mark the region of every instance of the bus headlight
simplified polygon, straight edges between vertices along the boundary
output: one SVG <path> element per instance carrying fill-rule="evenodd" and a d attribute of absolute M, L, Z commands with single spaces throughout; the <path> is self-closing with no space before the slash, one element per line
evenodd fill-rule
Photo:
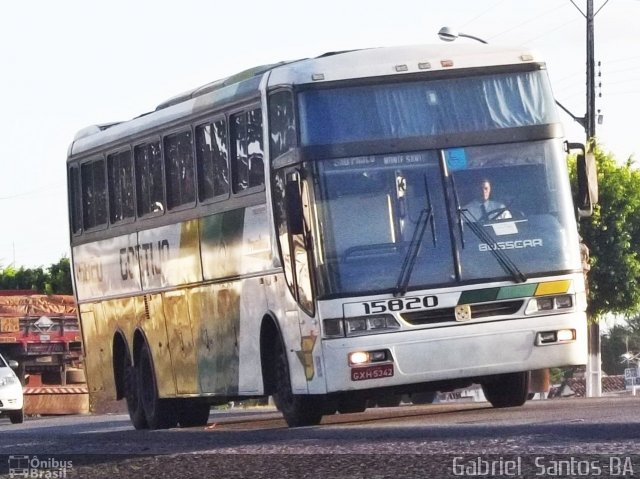
<path fill-rule="evenodd" d="M 539 332 L 536 336 L 536 345 L 540 346 L 545 345 L 563 343 L 574 341 L 576 338 L 576 330 L 572 329 L 560 329 L 562 330 Z"/>
<path fill-rule="evenodd" d="M 386 350 L 366 351 L 359 351 L 353 352 L 348 354 L 348 361 L 350 366 L 354 366 L 366 364 L 379 362 L 383 362 L 387 361 L 391 359 L 390 351 L 385 349 Z"/>
<path fill-rule="evenodd" d="M 392 315 L 381 315 L 357 317 L 344 319 L 340 318 L 325 319 L 323 323 L 324 338 L 336 338 L 381 333 L 399 329 L 400 325 Z"/>
<path fill-rule="evenodd" d="M 529 315 L 534 313 L 567 309 L 572 308 L 574 305 L 573 295 L 560 295 L 556 296 L 547 296 L 536 298 L 531 298 L 525 310 L 525 314 Z"/>

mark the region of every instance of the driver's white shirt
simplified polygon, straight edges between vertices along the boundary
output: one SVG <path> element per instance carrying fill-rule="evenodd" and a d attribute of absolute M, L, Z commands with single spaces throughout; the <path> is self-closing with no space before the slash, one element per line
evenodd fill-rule
<path fill-rule="evenodd" d="M 471 214 L 476 221 L 479 220 L 487 213 L 506 208 L 504 204 L 490 199 L 484 202 L 474 199 L 463 208 Z M 512 217 L 511 213 L 505 209 L 502 213 L 495 217 L 491 217 L 492 220 L 499 219 L 507 219 Z"/>

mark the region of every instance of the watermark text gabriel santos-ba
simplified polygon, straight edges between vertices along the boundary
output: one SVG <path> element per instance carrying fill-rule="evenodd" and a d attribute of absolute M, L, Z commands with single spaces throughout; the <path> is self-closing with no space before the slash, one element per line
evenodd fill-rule
<path fill-rule="evenodd" d="M 489 458 L 456 456 L 452 460 L 452 472 L 454 476 L 467 477 L 522 477 L 524 473 L 528 477 L 534 476 L 547 477 L 633 477 L 635 469 L 640 469 L 640 463 L 627 456 L 609 456 L 587 457 L 565 456 L 560 457 L 530 456 L 493 457 Z"/>

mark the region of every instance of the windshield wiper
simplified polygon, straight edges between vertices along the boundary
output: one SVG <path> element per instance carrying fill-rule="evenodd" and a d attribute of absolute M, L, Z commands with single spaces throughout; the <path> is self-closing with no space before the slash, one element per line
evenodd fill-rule
<path fill-rule="evenodd" d="M 411 275 L 414 268 L 427 225 L 431 225 L 432 239 L 434 247 L 436 246 L 436 241 L 435 226 L 432 205 L 426 176 L 425 174 L 424 179 L 426 199 L 426 207 L 421 210 L 418 220 L 406 253 L 396 285 L 394 296 L 403 296 L 406 294 Z"/>
<path fill-rule="evenodd" d="M 504 271 L 511 275 L 511 276 L 516 283 L 521 283 L 526 281 L 527 277 L 503 250 L 499 249 L 497 242 L 481 227 L 477 223 L 475 219 L 468 210 L 461 207 L 455 186 L 453 175 L 451 177 L 458 219 L 458 224 L 462 246 L 464 249 L 464 230 L 463 225 L 465 221 L 469 228 L 479 240 L 483 241 Z"/>
<path fill-rule="evenodd" d="M 470 230 L 475 234 L 475 236 L 487 245 L 489 250 L 503 269 L 512 276 L 513 280 L 517 283 L 525 282 L 527 279 L 526 275 L 520 271 L 518 267 L 504 251 L 500 249 L 496 241 L 473 220 L 469 212 L 465 209 L 459 209 L 457 214 L 466 220 Z"/>

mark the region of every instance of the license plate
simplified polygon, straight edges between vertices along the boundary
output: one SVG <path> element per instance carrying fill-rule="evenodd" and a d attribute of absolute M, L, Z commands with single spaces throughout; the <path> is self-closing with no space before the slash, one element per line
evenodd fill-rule
<path fill-rule="evenodd" d="M 19 318 L 0 318 L 0 332 L 19 332 Z"/>
<path fill-rule="evenodd" d="M 351 368 L 351 380 L 356 381 L 374 379 L 379 379 L 387 377 L 392 377 L 394 374 L 394 369 L 393 364 L 381 364 L 369 366 L 356 368 Z"/>
<path fill-rule="evenodd" d="M 44 335 L 40 335 L 39 339 L 41 340 L 39 341 L 49 341 L 51 339 L 50 335 L 46 335 L 42 334 Z"/>

